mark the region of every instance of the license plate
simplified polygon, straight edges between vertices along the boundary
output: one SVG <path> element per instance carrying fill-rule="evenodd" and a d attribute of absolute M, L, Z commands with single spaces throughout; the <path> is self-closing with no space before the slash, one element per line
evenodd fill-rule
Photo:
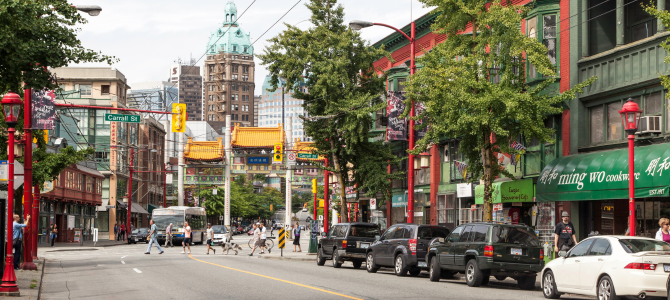
<path fill-rule="evenodd" d="M 361 243 L 360 247 L 364 249 L 370 248 L 369 247 L 370 244 L 368 243 Z"/>
<path fill-rule="evenodd" d="M 665 264 L 664 267 L 664 271 L 666 272 L 670 272 L 670 266 L 669 264 Z"/>
<path fill-rule="evenodd" d="M 136 238 L 133 240 L 136 242 L 139 240 Z"/>
<path fill-rule="evenodd" d="M 427 267 L 427 263 L 425 262 L 418 262 L 418 267 Z"/>
<path fill-rule="evenodd" d="M 511 254 L 514 255 L 522 255 L 522 249 L 518 248 L 511 248 L 510 251 L 511 249 Z"/>

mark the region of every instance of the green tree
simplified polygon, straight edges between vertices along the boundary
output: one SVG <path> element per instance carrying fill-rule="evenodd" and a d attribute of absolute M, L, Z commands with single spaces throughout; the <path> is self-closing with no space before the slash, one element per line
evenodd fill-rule
<path fill-rule="evenodd" d="M 45 88 L 52 89 L 58 88 L 45 67 L 62 67 L 72 63 L 93 62 L 106 62 L 110 64 L 117 60 L 113 57 L 107 56 L 95 51 L 84 48 L 77 36 L 77 26 L 88 22 L 66 0 L 47 0 L 33 1 L 5 0 L 0 2 L 0 96 L 12 90 L 23 96 L 24 87 L 39 89 Z M 42 186 L 44 182 L 55 179 L 68 165 L 81 161 L 94 152 L 92 148 L 76 151 L 71 147 L 60 149 L 60 153 L 52 154 L 46 152 L 46 142 L 38 137 L 38 148 L 33 150 L 33 184 Z M 0 145 L 7 145 L 8 139 L 6 133 L 7 127 L 4 118 L 0 118 Z M 23 111 L 17 127 L 18 139 L 23 131 Z M 0 148 L 0 159 L 7 159 L 7 146 Z M 44 136 L 42 130 L 31 130 L 34 137 Z"/>
<path fill-rule="evenodd" d="M 295 98 L 304 100 L 303 107 L 310 117 L 303 118 L 306 134 L 313 138 L 317 154 L 324 155 L 331 160 L 332 166 L 323 167 L 336 175 L 340 184 L 341 199 L 345 199 L 344 194 L 345 187 L 354 185 L 371 195 L 379 194 L 383 197 L 390 197 L 390 179 L 399 178 L 403 174 L 387 174 L 386 165 L 399 163 L 401 159 L 392 154 L 390 145 L 369 141 L 369 130 L 374 121 L 373 113 L 384 108 L 386 104 L 380 96 L 385 90 L 386 75 L 378 76 L 371 63 L 389 54 L 382 49 L 376 49 L 361 38 L 360 34 L 348 28 L 344 21 L 344 8 L 334 0 L 311 0 L 306 6 L 312 13 L 310 20 L 313 26 L 305 31 L 286 23 L 287 29 L 269 40 L 270 44 L 259 57 L 263 65 L 267 66 L 271 75 L 271 90 L 276 90 L 280 79 L 285 80 L 285 86 L 292 89 Z M 300 89 L 300 83 L 304 83 L 307 93 Z M 341 205 L 343 216 L 345 205 Z"/>
<path fill-rule="evenodd" d="M 646 12 L 659 19 L 663 24 L 666 29 L 670 28 L 670 13 L 668 10 L 670 7 L 666 7 L 665 10 L 659 10 L 654 6 L 650 6 L 642 4 Z M 659 77 L 661 83 L 666 89 L 670 89 L 670 75 L 665 74 Z M 662 48 L 665 49 L 666 53 L 670 53 L 670 37 L 660 44 Z M 670 64 L 670 56 L 666 56 L 663 63 Z"/>
<path fill-rule="evenodd" d="M 491 221 L 492 205 L 492 181 L 501 174 L 513 179 L 513 175 L 501 168 L 493 152 L 518 153 L 508 145 L 521 135 L 528 143 L 532 137 L 542 142 L 551 142 L 554 129 L 544 127 L 544 121 L 547 116 L 561 113 L 563 103 L 571 100 L 596 78 L 590 79 L 558 95 L 551 95 L 544 90 L 557 79 L 555 69 L 547 56 L 547 49 L 535 37 L 528 37 L 518 28 L 529 10 L 527 6 L 511 5 L 509 1 L 492 0 L 420 0 L 424 5 L 437 7 L 434 12 L 438 16 L 431 29 L 447 36 L 446 40 L 418 60 L 424 66 L 412 77 L 407 89 L 409 96 L 407 103 L 409 108 L 409 99 L 425 103 L 427 110 L 413 119 L 423 120 L 427 130 L 426 136 L 418 142 L 412 153 L 419 154 L 431 143 L 445 136 L 461 138 L 460 150 L 467 159 L 468 173 L 472 174 L 471 181 L 482 179 L 484 183 L 484 221 Z M 538 82 L 526 83 L 525 68 L 527 63 L 533 65 L 545 78 Z"/>

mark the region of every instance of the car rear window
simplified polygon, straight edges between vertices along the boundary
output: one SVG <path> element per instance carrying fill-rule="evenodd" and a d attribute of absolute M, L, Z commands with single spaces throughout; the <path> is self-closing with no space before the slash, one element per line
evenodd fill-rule
<path fill-rule="evenodd" d="M 539 241 L 535 233 L 525 228 L 517 227 L 496 226 L 493 228 L 492 239 L 492 243 L 515 244 L 523 246 L 540 246 Z"/>
<path fill-rule="evenodd" d="M 379 230 L 377 227 L 366 226 L 362 226 L 358 225 L 360 226 L 352 226 L 350 229 L 349 236 L 360 237 L 370 238 L 374 238 L 375 236 L 380 235 Z"/>
<path fill-rule="evenodd" d="M 649 239 L 620 239 L 620 242 L 626 252 L 631 253 L 635 253 L 643 251 L 670 251 L 670 245 L 667 243 L 662 241 Z"/>

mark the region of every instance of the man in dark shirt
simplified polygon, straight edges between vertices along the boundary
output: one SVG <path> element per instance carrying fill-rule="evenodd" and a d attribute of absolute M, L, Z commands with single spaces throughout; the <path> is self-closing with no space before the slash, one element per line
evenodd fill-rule
<path fill-rule="evenodd" d="M 554 233 L 555 233 L 554 239 L 555 251 L 558 252 L 562 250 L 568 250 L 577 244 L 577 242 L 574 230 L 574 226 L 570 221 L 569 213 L 563 210 L 562 215 L 562 222 L 560 222 L 556 225 Z"/>

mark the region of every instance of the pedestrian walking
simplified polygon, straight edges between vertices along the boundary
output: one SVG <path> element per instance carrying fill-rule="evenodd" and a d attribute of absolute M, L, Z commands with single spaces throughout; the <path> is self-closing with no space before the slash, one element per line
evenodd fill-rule
<path fill-rule="evenodd" d="M 114 228 L 114 237 L 117 242 L 118 240 L 119 236 L 118 232 L 119 234 L 119 229 L 118 224 L 115 223 Z"/>
<path fill-rule="evenodd" d="M 267 249 L 269 254 L 271 251 L 272 250 L 268 248 L 266 244 L 267 236 L 267 230 L 263 223 L 264 222 L 260 223 L 261 228 L 260 241 L 261 254 L 265 254 L 264 249 Z"/>
<path fill-rule="evenodd" d="M 568 212 L 564 211 L 562 213 L 562 222 L 560 222 L 556 225 L 554 233 L 554 243 L 556 252 L 563 251 L 567 251 L 576 245 L 577 241 L 574 230 L 574 225 L 570 221 L 570 217 Z"/>
<path fill-rule="evenodd" d="M 205 254 L 209 255 L 210 248 L 214 253 L 215 255 L 216 251 L 212 246 L 214 234 L 213 230 L 211 227 L 211 223 L 208 223 L 207 226 L 206 234 L 207 240 L 206 242 L 207 246 L 207 253 Z"/>
<path fill-rule="evenodd" d="M 260 246 L 260 230 L 256 224 L 251 225 L 253 226 L 254 233 L 253 234 L 253 240 L 252 242 L 254 246 L 249 256 L 253 256 L 253 254 L 258 246 L 259 248 Z"/>
<path fill-rule="evenodd" d="M 670 243 L 670 229 L 669 231 L 670 225 L 670 220 L 667 218 L 662 218 L 659 220 L 659 224 L 660 228 L 656 234 L 655 239 L 663 241 L 667 243 Z"/>
<path fill-rule="evenodd" d="M 275 236 L 273 234 L 273 232 L 276 228 L 276 223 L 273 222 L 272 226 L 271 227 L 271 236 Z"/>
<path fill-rule="evenodd" d="M 173 239 L 172 232 L 173 223 L 170 223 L 166 229 L 166 238 L 165 247 L 167 247 L 169 243 L 171 247 L 174 247 L 173 243 Z"/>
<path fill-rule="evenodd" d="M 150 232 L 148 237 L 150 238 L 149 244 L 147 250 L 144 254 L 150 254 L 151 247 L 154 243 L 160 252 L 159 253 L 159 254 L 163 254 L 164 252 L 157 240 L 157 227 L 155 224 L 154 220 L 150 220 Z"/>
<path fill-rule="evenodd" d="M 295 223 L 294 232 L 294 240 L 293 242 L 294 248 L 293 252 L 296 252 L 296 251 L 296 245 L 299 250 L 297 252 L 301 252 L 300 239 L 301 231 L 301 227 L 300 227 L 298 222 Z"/>
<path fill-rule="evenodd" d="M 192 231 L 191 233 L 191 228 L 188 223 L 189 222 L 184 222 L 184 232 L 183 249 L 182 254 L 185 254 L 186 247 L 188 247 L 188 254 L 191 254 L 190 243 L 191 245 L 191 237 Z"/>
<path fill-rule="evenodd" d="M 13 237 L 14 259 L 14 269 L 18 271 L 21 257 L 23 236 L 23 228 L 27 227 L 30 221 L 30 215 L 28 215 L 26 219 L 25 224 L 18 223 L 20 219 L 19 214 L 13 214 Z"/>
<path fill-rule="evenodd" d="M 58 230 L 57 231 L 57 226 L 55 223 L 51 225 L 50 230 L 50 236 L 49 236 L 51 244 L 51 247 L 54 247 L 54 243 L 56 238 L 57 238 L 57 234 Z"/>
<path fill-rule="evenodd" d="M 119 240 L 124 241 L 125 239 L 125 224 L 121 224 L 120 227 L 120 237 L 121 239 Z"/>

